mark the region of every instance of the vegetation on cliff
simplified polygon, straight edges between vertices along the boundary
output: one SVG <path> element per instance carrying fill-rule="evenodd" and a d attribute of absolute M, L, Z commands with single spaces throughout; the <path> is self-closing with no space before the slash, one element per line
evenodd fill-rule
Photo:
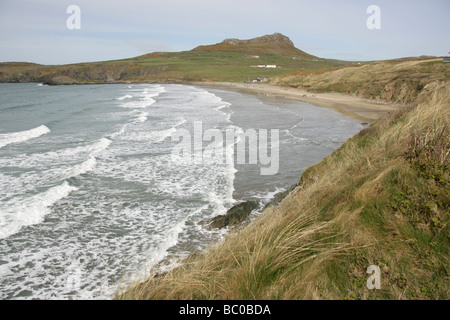
<path fill-rule="evenodd" d="M 245 228 L 232 232 L 223 242 L 189 258 L 180 266 L 162 276 L 152 277 L 117 295 L 118 299 L 449 299 L 449 271 L 450 137 L 449 133 L 450 101 L 450 83 L 448 77 L 441 78 L 430 73 L 427 80 L 417 79 L 422 87 L 412 86 L 413 92 L 394 90 L 389 101 L 410 102 L 397 111 L 382 118 L 350 139 L 329 156 L 303 173 L 297 187 L 277 206 L 271 206 Z M 382 88 L 396 80 L 409 79 L 406 72 L 399 70 L 391 73 L 391 79 L 385 78 L 385 70 L 367 75 L 368 70 L 358 66 L 347 75 L 352 82 L 349 88 L 358 84 L 372 93 L 370 83 L 375 87 Z M 368 277 L 367 268 L 372 265 L 379 266 L 381 273 L 381 289 L 368 290 L 366 283 Z M 307 78 L 319 88 L 320 82 L 338 83 L 339 70 Z M 424 61 L 410 65 L 412 75 L 423 67 L 439 69 L 439 65 Z M 294 79 L 304 84 L 306 79 Z M 366 93 L 371 99 L 377 95 Z M 369 76 L 370 84 L 363 82 Z"/>
<path fill-rule="evenodd" d="M 377 99 L 393 103 L 405 104 L 413 102 L 416 98 L 418 94 L 428 83 L 439 80 L 447 82 L 450 78 L 450 63 L 443 63 L 442 58 L 405 58 L 382 61 L 378 61 L 367 64 L 327 69 L 303 71 L 299 71 L 274 77 L 270 80 L 272 84 L 277 85 L 305 89 L 312 92 L 336 92 L 371 99 Z"/>

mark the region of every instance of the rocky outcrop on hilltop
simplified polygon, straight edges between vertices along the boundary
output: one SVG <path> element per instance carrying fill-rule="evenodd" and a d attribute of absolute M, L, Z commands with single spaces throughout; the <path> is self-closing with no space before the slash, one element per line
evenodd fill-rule
<path fill-rule="evenodd" d="M 277 43 L 282 44 L 286 44 L 290 46 L 294 47 L 294 43 L 286 36 L 280 33 L 275 33 L 271 35 L 266 35 L 248 40 L 241 40 L 232 38 L 228 39 L 226 39 L 220 43 L 236 46 L 243 45 L 260 45 L 265 43 L 268 44 Z"/>
<path fill-rule="evenodd" d="M 293 42 L 286 36 L 280 33 L 274 33 L 274 34 L 258 37 L 247 40 L 243 40 L 232 38 L 223 40 L 222 42 L 212 45 L 204 45 L 196 47 L 191 51 L 218 51 L 239 52 L 243 52 L 251 54 L 281 55 L 293 55 L 297 57 L 301 57 L 307 59 L 313 59 L 318 58 L 300 50 L 295 47 Z"/>

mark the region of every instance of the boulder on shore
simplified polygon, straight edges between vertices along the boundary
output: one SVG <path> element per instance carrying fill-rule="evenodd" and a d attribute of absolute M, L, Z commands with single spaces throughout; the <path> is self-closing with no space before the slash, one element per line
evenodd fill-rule
<path fill-rule="evenodd" d="M 199 221 L 199 225 L 204 225 L 209 230 L 217 228 L 225 228 L 229 226 L 236 226 L 240 224 L 248 218 L 250 214 L 258 205 L 258 201 L 251 200 L 251 201 L 242 202 L 234 206 L 228 210 L 226 214 L 217 216 L 211 219 Z"/>
<path fill-rule="evenodd" d="M 293 185 L 284 191 L 279 192 L 276 194 L 274 196 L 270 202 L 268 202 L 264 208 L 264 209 L 272 205 L 276 206 L 279 205 L 284 198 L 297 187 L 297 184 L 295 184 Z"/>
<path fill-rule="evenodd" d="M 79 83 L 75 80 L 67 76 L 56 76 L 44 81 L 44 84 L 49 85 L 71 85 Z"/>

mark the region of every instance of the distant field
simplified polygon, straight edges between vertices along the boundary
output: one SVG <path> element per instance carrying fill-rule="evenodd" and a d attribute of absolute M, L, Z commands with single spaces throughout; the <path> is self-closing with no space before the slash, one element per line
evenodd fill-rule
<path fill-rule="evenodd" d="M 160 56 L 154 57 L 143 57 L 131 60 L 138 66 L 148 66 L 167 65 L 177 70 L 170 73 L 178 79 L 201 81 L 201 80 L 214 81 L 247 81 L 255 79 L 260 76 L 266 77 L 266 78 L 295 71 L 327 68 L 333 66 L 339 66 L 348 65 L 349 62 L 334 60 L 326 60 L 322 59 L 318 61 L 296 60 L 289 56 L 278 56 L 260 55 L 259 58 L 253 58 L 250 54 L 235 52 L 223 52 L 190 51 L 178 53 L 166 53 Z M 276 65 L 278 68 L 257 68 L 256 65 Z"/>

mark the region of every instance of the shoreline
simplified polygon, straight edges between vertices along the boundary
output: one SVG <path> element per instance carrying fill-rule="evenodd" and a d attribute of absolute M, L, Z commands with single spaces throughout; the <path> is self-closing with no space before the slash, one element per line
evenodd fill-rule
<path fill-rule="evenodd" d="M 285 87 L 267 84 L 253 83 L 216 82 L 215 82 L 192 82 L 191 84 L 199 86 L 215 88 L 232 89 L 262 94 L 279 98 L 296 100 L 333 110 L 361 121 L 373 122 L 389 112 L 398 110 L 399 106 L 380 101 L 381 102 L 373 102 L 362 98 L 336 93 L 312 93 L 305 90 L 301 90 L 289 87 Z"/>
<path fill-rule="evenodd" d="M 205 81 L 197 82 L 141 82 L 127 81 L 125 82 L 103 82 L 81 83 L 63 83 L 58 85 L 86 85 L 109 84 L 175 84 L 194 85 L 202 87 L 229 89 L 233 89 L 250 93 L 256 93 L 279 98 L 295 100 L 311 104 L 320 107 L 327 108 L 361 121 L 368 122 L 373 122 L 389 112 L 397 110 L 402 106 L 389 103 L 383 100 L 377 101 L 370 100 L 354 96 L 337 93 L 315 93 L 299 89 L 262 83 L 223 82 L 209 82 Z M 49 85 L 57 85 L 55 84 L 46 84 Z"/>

